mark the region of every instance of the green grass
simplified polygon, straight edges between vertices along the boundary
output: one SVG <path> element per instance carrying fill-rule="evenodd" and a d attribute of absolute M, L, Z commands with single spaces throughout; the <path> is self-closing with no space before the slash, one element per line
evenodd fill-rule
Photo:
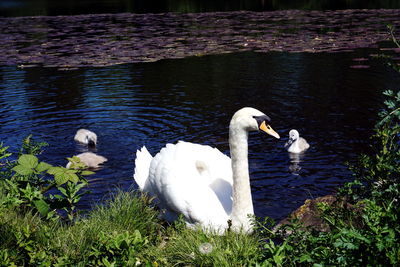
<path fill-rule="evenodd" d="M 91 261 L 87 256 L 101 239 L 101 235 L 105 233 L 113 237 L 126 232 L 133 234 L 137 231 L 141 232 L 142 239 L 146 239 L 145 244 L 135 256 L 138 262 L 145 262 L 162 266 L 180 266 L 184 265 L 199 266 L 247 266 L 260 258 L 260 245 L 255 235 L 238 234 L 230 232 L 222 236 L 206 233 L 200 229 L 196 230 L 187 228 L 182 220 L 172 225 L 164 225 L 158 218 L 158 212 L 152 208 L 147 197 L 135 192 L 121 192 L 104 205 L 95 207 L 86 217 L 79 220 L 72 226 L 65 225 L 55 233 L 54 246 L 69 258 L 78 259 L 82 262 L 87 263 Z"/>
<path fill-rule="evenodd" d="M 120 191 L 103 205 L 96 206 L 90 213 L 80 218 L 72 225 L 64 225 L 58 229 L 53 241 L 55 246 L 67 257 L 77 259 L 84 262 L 89 261 L 88 256 L 92 250 L 101 239 L 112 238 L 123 234 L 133 235 L 138 231 L 141 235 L 146 238 L 147 242 L 156 243 L 160 232 L 162 228 L 159 222 L 157 211 L 152 208 L 149 200 L 146 196 L 142 196 L 135 192 L 126 192 Z"/>
<path fill-rule="evenodd" d="M 261 251 L 260 240 L 257 235 L 249 235 L 242 233 L 227 232 L 225 235 L 219 235 L 203 231 L 200 227 L 197 229 L 191 229 L 186 227 L 184 221 L 178 221 L 167 229 L 164 236 L 164 240 L 155 247 L 149 249 L 149 253 L 152 257 L 153 261 L 157 262 L 163 266 L 248 266 L 261 259 Z"/>
<path fill-rule="evenodd" d="M 58 221 L 49 221 L 29 212 L 22 214 L 15 210 L 3 208 L 0 213 L 2 219 L 0 225 L 0 234 L 1 238 L 0 251 L 7 251 L 8 257 L 4 262 L 26 265 L 30 263 L 43 263 L 44 265 L 63 264 L 80 266 L 95 265 L 106 265 L 105 261 L 112 262 L 123 265 L 128 262 L 133 265 L 139 263 L 157 266 L 247 266 L 255 263 L 262 258 L 260 239 L 257 235 L 251 235 L 229 232 L 225 235 L 206 233 L 200 229 L 188 229 L 182 220 L 172 225 L 163 224 L 158 218 L 158 212 L 152 208 L 149 198 L 136 192 L 126 192 L 120 191 L 103 205 L 96 206 L 87 214 L 78 218 L 75 222 L 66 224 Z M 137 248 L 128 253 L 123 242 Z M 21 232 L 24 237 L 17 237 Z M 39 256 L 35 251 L 42 252 Z"/>

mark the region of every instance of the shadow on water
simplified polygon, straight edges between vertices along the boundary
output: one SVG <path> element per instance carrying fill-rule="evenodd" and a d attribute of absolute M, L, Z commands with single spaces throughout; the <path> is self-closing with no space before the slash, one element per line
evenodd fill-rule
<path fill-rule="evenodd" d="M 125 64 L 109 67 L 90 67 L 67 70 L 37 67 L 24 69 L 8 66 L 0 67 L 1 88 L 0 95 L 0 140 L 15 150 L 23 138 L 29 134 L 50 144 L 41 158 L 51 164 L 64 166 L 67 162 L 65 158 L 83 152 L 82 147 L 74 143 L 73 136 L 78 128 L 89 128 L 98 134 L 97 153 L 109 158 L 104 167 L 90 178 L 92 194 L 85 196 L 82 208 L 102 200 L 118 186 L 125 189 L 134 186 L 133 175 L 135 151 L 145 144 L 153 155 L 167 143 L 182 140 L 211 145 L 228 154 L 228 124 L 233 112 L 244 106 L 251 106 L 262 110 L 272 118 L 272 127 L 282 136 L 281 140 L 275 140 L 265 135 L 250 133 L 249 152 L 252 192 L 257 215 L 280 219 L 303 203 L 306 198 L 321 196 L 332 192 L 351 177 L 344 162 L 355 162 L 358 154 L 368 150 L 368 140 L 377 117 L 377 112 L 382 104 L 381 90 L 394 89 L 400 82 L 399 75 L 372 58 L 368 63 L 370 67 L 366 69 L 350 69 L 354 58 L 366 57 L 375 51 L 368 49 L 360 49 L 350 53 L 257 53 L 251 52 L 160 61 L 152 63 Z M 312 146 L 299 158 L 293 158 L 283 147 L 287 139 L 288 131 L 293 128 L 299 129 Z"/>

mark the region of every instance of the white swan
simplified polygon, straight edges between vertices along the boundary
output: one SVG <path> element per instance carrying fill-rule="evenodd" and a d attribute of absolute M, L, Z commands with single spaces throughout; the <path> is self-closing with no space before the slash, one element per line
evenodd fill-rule
<path fill-rule="evenodd" d="M 231 159 L 222 153 L 218 149 L 207 146 L 180 141 L 176 144 L 168 144 L 153 158 L 144 146 L 136 154 L 134 179 L 141 190 L 155 196 L 159 206 L 165 211 L 164 218 L 170 221 L 176 219 L 179 214 L 183 215 L 189 227 L 199 224 L 205 229 L 210 229 L 221 235 L 229 227 L 228 223 L 230 219 L 232 229 L 240 232 L 240 228 L 249 233 L 252 229 L 251 220 L 248 215 L 254 215 L 250 185 L 248 165 L 248 131 L 256 131 L 260 129 L 277 138 L 281 138 L 269 125 L 270 118 L 263 113 L 253 108 L 245 107 L 235 113 L 230 122 L 229 129 L 229 140 Z"/>
<path fill-rule="evenodd" d="M 76 157 L 80 158 L 80 161 L 85 164 L 88 168 L 95 169 L 99 168 L 101 164 L 102 164 L 107 161 L 107 158 L 104 157 L 91 152 L 86 152 L 76 155 Z M 67 166 L 66 164 L 66 168 L 70 168 L 71 166 L 71 162 L 68 162 Z"/>
<path fill-rule="evenodd" d="M 289 139 L 287 143 L 286 142 L 285 147 L 287 147 L 288 152 L 293 153 L 300 153 L 308 149 L 310 146 L 304 138 L 300 137 L 299 133 L 297 130 L 293 129 L 289 131 Z"/>
<path fill-rule="evenodd" d="M 76 133 L 74 137 L 74 140 L 81 143 L 91 146 L 96 146 L 97 142 L 97 135 L 93 132 L 89 130 L 85 129 L 79 129 Z"/>

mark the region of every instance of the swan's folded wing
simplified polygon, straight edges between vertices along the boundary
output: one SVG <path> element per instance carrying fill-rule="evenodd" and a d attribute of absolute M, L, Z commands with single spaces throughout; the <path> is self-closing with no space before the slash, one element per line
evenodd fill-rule
<path fill-rule="evenodd" d="M 184 215 L 189 222 L 194 223 L 200 223 L 204 225 L 211 225 L 213 229 L 217 226 L 226 226 L 231 207 L 231 174 L 230 159 L 217 150 L 208 146 L 204 146 L 185 142 L 180 142 L 175 145 L 169 144 L 164 148 L 154 158 L 150 166 L 149 179 L 154 195 L 158 198 L 161 205 L 163 207 Z"/>
<path fill-rule="evenodd" d="M 301 150 L 305 150 L 309 148 L 310 146 L 306 140 L 304 138 L 300 137 L 299 142 L 299 146 Z"/>
<path fill-rule="evenodd" d="M 153 158 L 144 145 L 141 149 L 137 150 L 136 155 L 135 164 L 134 175 L 134 179 L 138 185 L 140 190 L 147 192 L 149 191 L 146 187 L 146 182 L 148 178 L 150 165 Z"/>

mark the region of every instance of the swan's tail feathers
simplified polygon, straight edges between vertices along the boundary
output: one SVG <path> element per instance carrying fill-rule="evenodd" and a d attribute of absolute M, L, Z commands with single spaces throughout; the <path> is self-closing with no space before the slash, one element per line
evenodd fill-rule
<path fill-rule="evenodd" d="M 147 180 L 149 175 L 149 170 L 151 162 L 153 158 L 144 145 L 140 150 L 137 150 L 136 155 L 135 164 L 134 179 L 138 185 L 140 190 L 143 191 Z"/>

